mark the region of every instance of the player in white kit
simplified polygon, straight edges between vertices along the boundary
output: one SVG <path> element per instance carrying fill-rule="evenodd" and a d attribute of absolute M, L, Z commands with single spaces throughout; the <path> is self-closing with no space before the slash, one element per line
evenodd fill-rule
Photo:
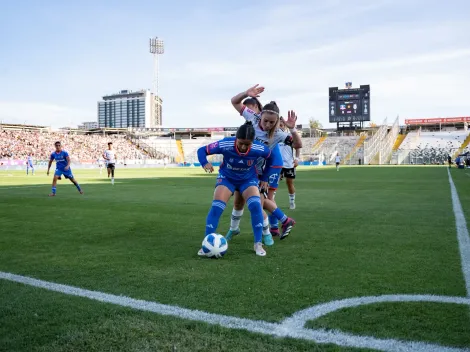
<path fill-rule="evenodd" d="M 111 174 L 111 182 L 114 186 L 114 176 L 115 170 L 116 156 L 115 151 L 114 151 L 112 146 L 112 142 L 108 142 L 108 149 L 104 151 L 103 156 L 103 157 L 106 161 L 108 174 L 108 178 L 109 178 Z"/>
<path fill-rule="evenodd" d="M 281 172 L 281 179 L 285 177 L 289 195 L 289 199 L 290 209 L 292 210 L 296 208 L 295 201 L 295 191 L 294 180 L 296 177 L 296 168 L 298 165 L 300 154 L 300 148 L 295 149 L 295 158 L 292 146 L 284 143 L 279 143 L 279 146 L 281 153 L 283 161 L 283 168 Z M 280 126 L 282 130 L 286 129 L 285 125 L 283 121 L 281 121 Z"/>
<path fill-rule="evenodd" d="M 290 134 L 279 129 L 280 118 L 279 109 L 276 103 L 273 101 L 262 107 L 257 98 L 264 91 L 264 87 L 259 87 L 257 84 L 246 91 L 236 95 L 231 100 L 233 106 L 246 120 L 252 122 L 255 129 L 255 140 L 267 145 L 272 150 L 281 142 L 292 145 L 296 148 L 301 148 L 302 144 L 300 137 L 295 128 L 296 118 L 294 111 L 288 111 L 288 120 L 284 123 L 290 130 Z M 240 233 L 239 226 L 240 220 L 243 213 L 244 201 L 239 193 L 235 191 L 234 204 L 230 228 L 226 236 L 228 240 Z M 269 224 L 263 223 L 263 235 L 269 230 L 269 225 L 271 226 L 271 235 L 280 235 L 278 227 L 278 220 L 270 215 Z M 269 181 L 267 193 L 267 198 L 274 201 L 274 195 L 280 179 L 273 179 Z M 258 174 L 262 174 L 262 170 L 264 165 L 264 160 L 260 160 L 257 164 Z M 285 237 L 281 236 L 281 239 Z"/>
<path fill-rule="evenodd" d="M 336 170 L 339 171 L 339 167 L 341 160 L 341 156 L 340 158 L 339 154 L 338 152 L 335 158 Z"/>

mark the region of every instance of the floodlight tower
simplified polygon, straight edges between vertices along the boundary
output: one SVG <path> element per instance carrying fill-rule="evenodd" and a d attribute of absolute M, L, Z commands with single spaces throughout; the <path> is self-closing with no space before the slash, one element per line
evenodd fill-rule
<path fill-rule="evenodd" d="M 153 92 L 157 100 L 157 104 L 161 105 L 160 104 L 159 89 L 159 55 L 162 55 L 164 52 L 164 44 L 162 40 L 157 37 L 149 39 L 149 50 L 152 55 L 153 53 L 154 61 L 154 67 L 153 88 Z"/>

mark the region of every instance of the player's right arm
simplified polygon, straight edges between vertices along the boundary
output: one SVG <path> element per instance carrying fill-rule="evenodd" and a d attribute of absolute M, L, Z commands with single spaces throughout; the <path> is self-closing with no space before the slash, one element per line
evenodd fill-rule
<path fill-rule="evenodd" d="M 258 83 L 257 85 L 254 86 L 243 92 L 238 94 L 231 99 L 232 104 L 237 111 L 243 116 L 246 118 L 244 114 L 244 112 L 246 109 L 245 105 L 242 103 L 244 99 L 250 97 L 254 97 L 258 98 L 263 91 L 264 91 L 264 87 L 259 87 Z"/>
<path fill-rule="evenodd" d="M 51 154 L 48 165 L 47 174 L 48 176 L 49 174 L 50 168 L 54 159 L 54 158 L 53 154 Z"/>
<path fill-rule="evenodd" d="M 207 156 L 210 155 L 217 154 L 221 154 L 221 151 L 219 145 L 220 140 L 210 144 L 199 148 L 197 153 L 199 162 L 205 171 L 210 173 L 214 171 L 214 169 L 211 163 L 207 161 Z"/>

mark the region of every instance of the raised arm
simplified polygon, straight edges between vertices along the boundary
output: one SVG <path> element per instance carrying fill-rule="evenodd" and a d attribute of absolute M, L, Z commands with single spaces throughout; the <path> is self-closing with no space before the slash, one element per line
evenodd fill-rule
<path fill-rule="evenodd" d="M 287 120 L 284 120 L 285 125 L 288 127 L 290 132 L 292 136 L 292 141 L 286 141 L 285 143 L 289 145 L 293 145 L 291 146 L 296 149 L 301 149 L 302 147 L 302 143 L 300 135 L 297 131 L 295 127 L 296 121 L 297 121 L 297 117 L 294 111 L 288 111 L 288 116 Z"/>
<path fill-rule="evenodd" d="M 264 91 L 264 87 L 259 87 L 259 84 L 258 84 L 254 86 L 245 91 L 238 94 L 231 99 L 231 102 L 235 109 L 236 109 L 241 115 L 244 109 L 244 105 L 242 103 L 245 98 L 250 97 L 254 97 L 258 98 L 263 91 Z"/>

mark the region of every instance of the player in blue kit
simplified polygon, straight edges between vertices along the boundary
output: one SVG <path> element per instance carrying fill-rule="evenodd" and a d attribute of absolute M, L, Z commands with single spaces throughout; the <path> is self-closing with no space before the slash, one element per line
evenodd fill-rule
<path fill-rule="evenodd" d="M 62 150 L 61 143 L 56 141 L 55 146 L 56 150 L 51 154 L 48 166 L 47 174 L 49 177 L 49 172 L 53 161 L 56 160 L 56 169 L 54 175 L 52 186 L 52 192 L 49 196 L 56 196 L 56 188 L 57 180 L 61 178 L 62 174 L 66 178 L 70 180 L 76 187 L 80 194 L 84 194 L 80 186 L 73 176 L 72 171 L 70 167 L 71 160 L 68 153 L 64 150 Z"/>
<path fill-rule="evenodd" d="M 207 172 L 213 172 L 214 168 L 207 160 L 207 155 L 222 154 L 224 158 L 219 170 L 212 205 L 206 220 L 206 235 L 216 232 L 220 218 L 228 201 L 235 191 L 240 192 L 247 204 L 250 211 L 254 236 L 254 248 L 256 255 L 265 257 L 266 253 L 262 245 L 263 233 L 263 212 L 261 203 L 259 187 L 266 187 L 270 176 L 279 177 L 281 161 L 279 166 L 275 164 L 280 162 L 268 147 L 258 142 L 254 142 L 255 131 L 250 121 L 238 128 L 236 137 L 228 137 L 198 149 L 198 158 L 201 165 Z M 265 200 L 265 207 L 283 223 L 289 230 L 295 222 L 289 218 L 269 200 Z M 266 165 L 262 175 L 258 176 L 256 169 L 256 163 L 259 158 L 266 159 Z M 205 255 L 201 248 L 197 255 Z"/>
<path fill-rule="evenodd" d="M 32 175 L 34 175 L 34 172 L 33 159 L 31 154 L 29 154 L 27 158 L 26 164 L 27 168 L 27 174 L 28 176 L 29 172 L 30 167 L 32 171 Z"/>

